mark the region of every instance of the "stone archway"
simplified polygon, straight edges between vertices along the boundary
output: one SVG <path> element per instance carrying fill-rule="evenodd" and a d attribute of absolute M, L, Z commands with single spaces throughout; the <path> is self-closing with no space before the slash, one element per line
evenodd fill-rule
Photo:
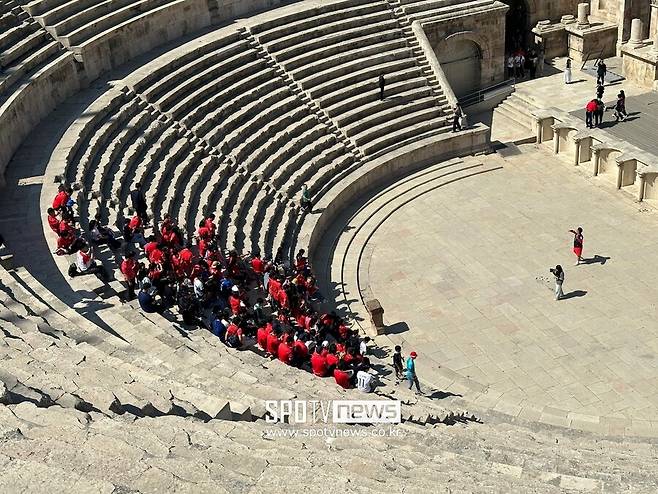
<path fill-rule="evenodd" d="M 482 50 L 479 44 L 468 37 L 461 35 L 452 35 L 443 40 L 437 50 L 438 58 L 441 65 L 456 96 L 460 97 L 478 90 L 481 86 L 482 63 L 483 57 Z"/>
<path fill-rule="evenodd" d="M 510 7 L 506 15 L 506 27 L 505 52 L 509 54 L 521 49 L 527 49 L 529 34 L 531 27 L 531 7 L 527 0 L 504 0 L 502 1 Z"/>
<path fill-rule="evenodd" d="M 444 70 L 453 90 L 458 97 L 469 93 L 486 86 L 494 81 L 497 68 L 502 67 L 501 59 L 494 59 L 492 55 L 493 41 L 481 32 L 466 30 L 452 33 L 439 40 L 434 49 L 438 59 Z"/>

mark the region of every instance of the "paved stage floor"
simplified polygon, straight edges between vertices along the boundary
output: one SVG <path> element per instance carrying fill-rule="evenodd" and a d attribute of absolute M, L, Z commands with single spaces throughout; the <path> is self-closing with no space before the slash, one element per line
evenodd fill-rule
<path fill-rule="evenodd" d="M 420 354 L 417 365 L 420 378 L 439 385 L 453 372 L 477 385 L 474 389 L 486 390 L 490 407 L 500 401 L 502 410 L 537 420 L 546 409 L 559 416 L 564 410 L 598 428 L 600 416 L 655 420 L 658 410 L 658 262 L 658 214 L 652 207 L 636 203 L 603 177 L 590 178 L 554 156 L 549 146 L 539 148 L 533 144 L 521 146 L 523 152 L 507 157 L 504 170 L 460 181 L 427 194 L 396 211 L 371 238 L 369 280 L 374 296 L 384 306 L 386 323 L 404 329 L 388 337 L 391 343 L 402 343 L 406 355 L 413 349 Z M 586 264 L 576 267 L 569 228 L 584 227 Z M 555 301 L 549 268 L 559 263 L 566 269 L 565 300 Z"/>
<path fill-rule="evenodd" d="M 605 130 L 615 137 L 628 142 L 650 153 L 658 155 L 658 93 L 651 92 L 644 94 L 627 97 L 626 109 L 629 116 L 626 121 L 616 122 L 612 110 L 605 111 L 604 120 L 600 128 Z M 616 100 L 616 95 L 622 87 L 610 86 L 606 91 L 604 99 L 606 105 L 612 107 Z M 581 119 L 585 120 L 585 109 L 571 113 Z"/>

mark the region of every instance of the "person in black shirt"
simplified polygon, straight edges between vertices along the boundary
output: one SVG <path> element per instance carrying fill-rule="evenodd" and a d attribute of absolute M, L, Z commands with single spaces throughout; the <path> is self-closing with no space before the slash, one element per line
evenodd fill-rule
<path fill-rule="evenodd" d="M 393 355 L 393 365 L 395 370 L 396 378 L 396 385 L 402 380 L 404 376 L 403 365 L 403 358 L 401 352 L 401 346 L 397 345 L 395 347 L 395 352 Z"/>

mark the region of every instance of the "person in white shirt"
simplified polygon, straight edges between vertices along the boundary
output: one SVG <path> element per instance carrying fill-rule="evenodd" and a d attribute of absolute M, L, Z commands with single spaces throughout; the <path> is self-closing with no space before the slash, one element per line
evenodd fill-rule
<path fill-rule="evenodd" d="M 368 351 L 367 347 L 367 343 L 371 340 L 370 337 L 366 336 L 360 343 L 359 349 L 359 353 L 363 356 L 366 356 Z"/>
<path fill-rule="evenodd" d="M 375 377 L 369 371 L 369 365 L 364 365 L 357 373 L 357 389 L 362 392 L 367 393 L 371 393 L 376 386 Z"/>
<path fill-rule="evenodd" d="M 97 274 L 102 281 L 107 281 L 108 277 L 107 273 L 101 265 L 97 265 L 94 259 L 93 253 L 88 244 L 84 244 L 78 251 L 76 254 L 76 271 L 75 276 L 91 274 Z"/>

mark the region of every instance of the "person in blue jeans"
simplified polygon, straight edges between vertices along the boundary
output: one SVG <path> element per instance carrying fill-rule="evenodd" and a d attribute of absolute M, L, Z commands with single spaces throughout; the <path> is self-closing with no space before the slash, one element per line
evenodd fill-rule
<path fill-rule="evenodd" d="M 408 387 L 410 391 L 415 383 L 417 390 L 417 394 L 421 394 L 421 390 L 415 369 L 415 360 L 418 354 L 414 351 L 412 351 L 409 357 L 406 361 L 406 376 L 408 383 Z"/>

